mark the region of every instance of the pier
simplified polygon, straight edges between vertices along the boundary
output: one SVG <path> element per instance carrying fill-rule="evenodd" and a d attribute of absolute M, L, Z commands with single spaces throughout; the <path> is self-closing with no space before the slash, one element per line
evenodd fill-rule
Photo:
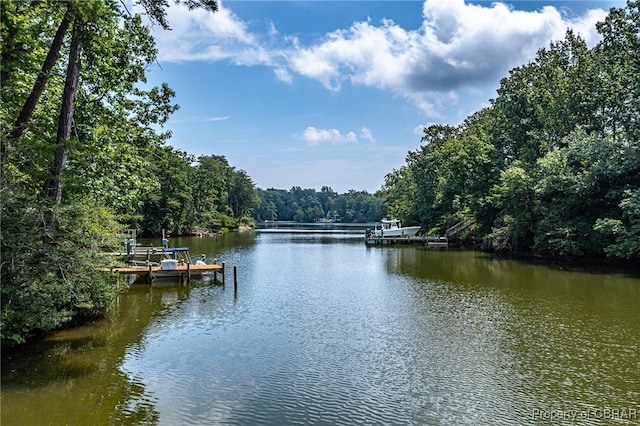
<path fill-rule="evenodd" d="M 372 235 L 364 238 L 367 245 L 374 245 L 413 244 L 426 245 L 427 247 L 442 248 L 446 248 L 450 245 L 447 237 L 429 236 L 404 236 L 390 237 L 380 236 L 380 237 Z"/>
<path fill-rule="evenodd" d="M 372 233 L 367 232 L 365 235 L 365 243 L 368 245 L 403 244 L 418 244 L 433 248 L 448 248 L 452 242 L 457 242 L 457 235 L 462 231 L 472 226 L 476 223 L 474 219 L 466 219 L 457 223 L 450 227 L 444 232 L 444 236 L 437 235 L 421 236 L 377 236 Z"/>
<path fill-rule="evenodd" d="M 183 282 L 190 282 L 191 278 L 200 277 L 206 273 L 214 273 L 214 281 L 217 281 L 217 274 L 221 273 L 223 284 L 225 273 L 225 265 L 211 264 L 203 265 L 189 264 L 191 263 L 177 265 L 173 268 L 169 269 L 163 268 L 162 265 L 155 265 L 150 263 L 149 265 L 118 267 L 111 268 L 109 271 L 123 275 L 136 275 L 144 278 L 147 284 L 158 278 L 170 278 L 177 279 Z"/>
<path fill-rule="evenodd" d="M 113 267 L 107 270 L 122 275 L 134 275 L 138 277 L 143 277 L 147 284 L 158 278 L 170 278 L 179 280 L 183 282 L 190 282 L 191 278 L 200 278 L 204 274 L 213 274 L 214 281 L 218 281 L 218 273 L 221 274 L 223 285 L 225 278 L 225 263 L 219 264 L 215 258 L 213 264 L 204 263 L 205 254 L 201 260 L 193 263 L 188 247 L 168 247 L 168 240 L 165 236 L 165 230 L 162 231 L 162 246 L 140 246 L 137 242 L 135 230 L 130 230 L 131 237 L 124 242 L 124 251 L 109 254 L 119 257 L 130 265 L 119 267 Z"/>

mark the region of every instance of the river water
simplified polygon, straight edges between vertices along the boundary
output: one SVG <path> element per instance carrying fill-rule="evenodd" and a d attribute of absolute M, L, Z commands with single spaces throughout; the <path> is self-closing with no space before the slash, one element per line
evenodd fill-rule
<path fill-rule="evenodd" d="M 205 253 L 210 261 L 215 257 L 227 265 L 226 286 L 194 280 L 189 286 L 173 283 L 135 284 L 119 297 L 115 313 L 105 320 L 54 334 L 48 339 L 18 351 L 2 354 L 1 425 L 177 425 L 398 424 L 435 425 L 640 424 L 640 281 L 637 271 L 587 270 L 501 259 L 473 251 L 433 250 L 410 246 L 365 247 L 361 234 L 250 232 L 215 237 L 172 239 L 172 246 L 190 246 L 193 254 Z M 232 266 L 238 267 L 238 294 L 234 296 Z"/>

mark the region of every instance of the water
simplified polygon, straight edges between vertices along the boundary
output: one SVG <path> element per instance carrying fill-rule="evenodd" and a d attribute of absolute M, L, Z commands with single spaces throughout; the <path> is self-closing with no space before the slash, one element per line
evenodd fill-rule
<path fill-rule="evenodd" d="M 172 283 L 134 286 L 118 300 L 117 310 L 110 318 L 81 328 L 63 331 L 18 353 L 2 354 L 2 425 L 68 425 L 349 424 L 503 425 L 520 424 L 640 424 L 640 280 L 634 271 L 573 270 L 495 258 L 478 252 L 425 250 L 414 247 L 365 247 L 361 235 L 251 232 L 214 238 L 172 239 L 173 246 L 190 246 L 193 254 L 204 253 L 227 263 L 226 287 L 197 281 L 188 287 Z M 238 265 L 238 294 L 234 297 L 231 266 Z"/>

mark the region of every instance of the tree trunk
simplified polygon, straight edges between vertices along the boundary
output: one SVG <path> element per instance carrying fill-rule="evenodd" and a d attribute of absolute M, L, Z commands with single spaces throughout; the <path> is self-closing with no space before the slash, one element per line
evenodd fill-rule
<path fill-rule="evenodd" d="M 43 190 L 45 198 L 51 203 L 52 212 L 48 225 L 49 230 L 55 229 L 58 219 L 57 209 L 62 199 L 62 188 L 63 184 L 62 177 L 67 161 L 69 153 L 69 141 L 71 136 L 76 99 L 77 90 L 81 65 L 81 39 L 83 31 L 83 23 L 80 16 L 76 15 L 73 26 L 73 32 L 69 55 L 69 59 L 58 126 L 58 130 L 56 140 L 56 146 L 55 159 L 51 171 L 50 177 L 45 183 Z"/>
<path fill-rule="evenodd" d="M 49 78 L 52 69 L 59 56 L 62 45 L 70 23 L 70 10 L 68 9 L 58 28 L 40 72 L 37 77 L 31 92 L 24 105 L 16 121 L 10 134 L 10 138 L 19 138 L 26 130 L 29 122 L 42 93 Z"/>

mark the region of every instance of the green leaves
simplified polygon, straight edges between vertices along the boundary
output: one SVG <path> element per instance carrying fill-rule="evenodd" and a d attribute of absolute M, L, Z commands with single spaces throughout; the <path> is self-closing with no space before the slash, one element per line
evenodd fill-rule
<path fill-rule="evenodd" d="M 613 241 L 604 250 L 610 256 L 620 257 L 629 259 L 640 257 L 640 189 L 630 189 L 624 191 L 622 199 L 619 204 L 622 214 L 620 219 L 606 218 L 599 218 L 594 225 L 594 230 L 602 234 L 613 237 Z"/>
<path fill-rule="evenodd" d="M 174 227 L 185 230 L 192 197 L 190 182 L 192 157 L 163 146 L 169 136 L 160 130 L 178 106 L 173 103 L 174 92 L 165 84 L 153 88 L 144 87 L 146 68 L 156 59 L 157 51 L 154 41 L 140 16 L 122 12 L 123 3 L 113 0 L 79 0 L 45 1 L 16 0 L 2 5 L 0 33 L 1 38 L 0 85 L 3 103 L 0 113 L 0 127 L 2 131 L 2 256 L 2 342 L 20 342 L 32 331 L 47 331 L 80 316 L 104 313 L 112 301 L 116 287 L 99 269 L 105 262 L 100 253 L 111 245 L 111 238 L 118 232 L 115 214 L 123 220 L 140 220 L 140 213 L 149 213 L 146 222 L 154 230 Z M 143 0 L 155 18 L 163 21 L 168 3 L 164 0 Z M 214 12 L 217 2 L 209 0 L 182 0 L 189 8 L 201 7 Z M 46 203 L 49 194 L 54 201 Z"/>
<path fill-rule="evenodd" d="M 352 223 L 374 222 L 381 219 L 383 214 L 382 207 L 382 200 L 379 196 L 370 194 L 365 191 L 350 190 L 343 194 L 338 194 L 328 187 L 323 187 L 319 192 L 314 189 L 303 189 L 297 185 L 288 190 L 276 189 L 258 190 L 260 205 L 253 216 L 258 220 L 275 220 L 305 222 L 314 222 L 321 219 Z"/>
<path fill-rule="evenodd" d="M 589 50 L 581 38 L 568 30 L 564 38 L 539 51 L 533 62 L 511 70 L 509 77 L 501 81 L 497 98 L 491 101 L 491 106 L 472 115 L 459 127 L 435 125 L 425 129 L 422 148 L 408 154 L 406 166 L 388 175 L 381 192 L 390 208 L 406 217 L 419 217 L 424 227 L 441 231 L 449 224 L 464 218 L 476 218 L 476 240 L 495 250 L 523 251 L 555 256 L 605 255 L 637 259 L 640 255 L 639 245 L 640 130 L 640 56 L 640 2 L 628 1 L 626 9 L 612 9 L 609 16 L 597 26 L 604 39 L 594 48 Z"/>
<path fill-rule="evenodd" d="M 2 187 L 1 194 L 3 201 L 0 207 L 3 223 L 0 241 L 3 261 L 1 269 L 1 337 L 3 346 L 22 343 L 28 335 L 34 332 L 46 332 L 66 324 L 73 319 L 102 315 L 111 305 L 118 287 L 110 274 L 101 272 L 100 268 L 109 266 L 110 260 L 103 254 L 103 250 L 113 250 L 115 241 L 113 237 L 118 226 L 108 210 L 96 206 L 68 205 L 61 209 L 59 225 L 53 233 L 47 231 L 41 226 L 45 212 L 35 206 L 34 200 L 26 196 L 13 183 Z"/>

